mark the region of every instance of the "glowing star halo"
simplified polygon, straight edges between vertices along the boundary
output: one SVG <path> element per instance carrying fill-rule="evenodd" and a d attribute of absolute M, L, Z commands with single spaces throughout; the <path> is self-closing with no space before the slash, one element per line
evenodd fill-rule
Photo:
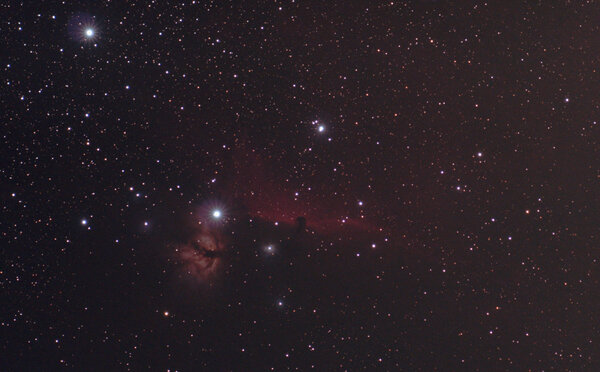
<path fill-rule="evenodd" d="M 79 13 L 74 15 L 69 19 L 68 24 L 68 31 L 71 37 L 75 40 L 82 42 L 89 42 L 93 41 L 98 37 L 100 28 L 95 16 L 89 14 L 83 13 Z"/>
<path fill-rule="evenodd" d="M 93 23 L 89 21 L 87 22 L 79 25 L 80 29 L 80 37 L 82 41 L 92 41 L 96 39 L 97 35 L 97 28 L 94 23 Z"/>
<path fill-rule="evenodd" d="M 209 200 L 204 202 L 203 202 L 201 206 L 197 209 L 195 215 L 199 224 L 207 224 L 210 226 L 214 227 L 225 224 L 230 220 L 232 211 L 228 208 L 228 204 L 220 200 Z"/>
<path fill-rule="evenodd" d="M 275 246 L 272 244 L 268 244 L 263 248 L 265 253 L 269 255 L 274 255 L 276 251 Z"/>

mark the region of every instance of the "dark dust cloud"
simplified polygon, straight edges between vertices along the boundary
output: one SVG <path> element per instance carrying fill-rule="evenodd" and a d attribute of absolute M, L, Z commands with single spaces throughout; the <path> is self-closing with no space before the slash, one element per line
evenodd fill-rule
<path fill-rule="evenodd" d="M 0 7 L 1 74 L 0 79 L 1 155 L 0 370 L 157 371 L 349 370 L 398 371 L 599 370 L 600 154 L 599 131 L 600 5 L 586 1 L 501 2 L 497 1 L 221 1 L 6 1 Z"/>

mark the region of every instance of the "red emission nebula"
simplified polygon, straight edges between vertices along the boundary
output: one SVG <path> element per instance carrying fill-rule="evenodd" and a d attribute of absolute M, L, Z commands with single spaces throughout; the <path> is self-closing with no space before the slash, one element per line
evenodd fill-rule
<path fill-rule="evenodd" d="M 200 220 L 196 233 L 187 242 L 176 247 L 176 258 L 181 263 L 184 275 L 200 282 L 210 283 L 217 275 L 223 265 L 223 261 L 228 245 L 222 230 L 222 223 L 226 223 L 227 211 L 239 209 L 240 205 L 246 210 L 248 216 L 279 225 L 297 225 L 299 216 L 306 219 L 306 228 L 316 234 L 329 238 L 340 237 L 369 238 L 382 233 L 382 230 L 367 222 L 361 213 L 358 202 L 353 199 L 353 203 L 343 200 L 341 195 L 332 190 L 333 185 L 317 185 L 319 190 L 304 188 L 300 197 L 283 175 L 277 176 L 273 170 L 255 150 L 250 150 L 246 144 L 240 144 L 234 152 L 232 172 L 227 179 L 224 199 L 231 200 L 220 206 L 216 205 L 201 207 Z M 212 213 L 217 210 L 225 216 L 218 216 L 218 222 L 213 220 Z"/>
<path fill-rule="evenodd" d="M 222 265 L 222 257 L 226 249 L 226 244 L 225 237 L 216 229 L 211 228 L 207 225 L 200 225 L 199 230 L 187 243 L 177 246 L 175 251 L 178 259 L 182 264 L 184 273 L 191 278 L 199 281 L 206 282 L 215 277 L 219 271 Z"/>
<path fill-rule="evenodd" d="M 381 232 L 379 228 L 367 222 L 361 214 L 357 205 L 358 201 L 353 198 L 349 200 L 333 189 L 333 184 L 320 184 L 312 186 L 296 185 L 285 174 L 277 176 L 275 172 L 258 152 L 245 144 L 241 144 L 234 150 L 233 163 L 233 175 L 229 178 L 228 193 L 242 202 L 247 209 L 250 216 L 257 217 L 270 222 L 276 223 L 295 224 L 298 217 L 306 218 L 308 228 L 322 235 L 335 235 L 341 232 L 359 234 Z"/>

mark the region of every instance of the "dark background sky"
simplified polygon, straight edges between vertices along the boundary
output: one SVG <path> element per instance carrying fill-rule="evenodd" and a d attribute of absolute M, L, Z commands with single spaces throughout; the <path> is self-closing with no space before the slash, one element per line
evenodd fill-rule
<path fill-rule="evenodd" d="M 443 1 L 343 2 L 297 1 L 156 1 L 8 1 L 0 6 L 1 77 L 0 82 L 1 151 L 0 362 L 3 370 L 309 370 L 597 370 L 599 333 L 599 132 L 600 6 L 582 1 L 523 2 Z"/>

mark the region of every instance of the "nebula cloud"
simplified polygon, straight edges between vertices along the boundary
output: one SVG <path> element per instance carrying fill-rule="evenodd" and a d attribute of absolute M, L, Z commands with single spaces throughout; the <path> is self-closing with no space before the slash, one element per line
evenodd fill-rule
<path fill-rule="evenodd" d="M 226 249 L 226 244 L 225 239 L 219 230 L 215 228 L 211 228 L 205 225 L 201 225 L 199 231 L 187 242 L 176 247 L 175 251 L 177 261 L 181 264 L 182 276 L 186 276 L 193 280 L 203 283 L 211 283 L 219 273 L 222 266 L 223 256 Z"/>

